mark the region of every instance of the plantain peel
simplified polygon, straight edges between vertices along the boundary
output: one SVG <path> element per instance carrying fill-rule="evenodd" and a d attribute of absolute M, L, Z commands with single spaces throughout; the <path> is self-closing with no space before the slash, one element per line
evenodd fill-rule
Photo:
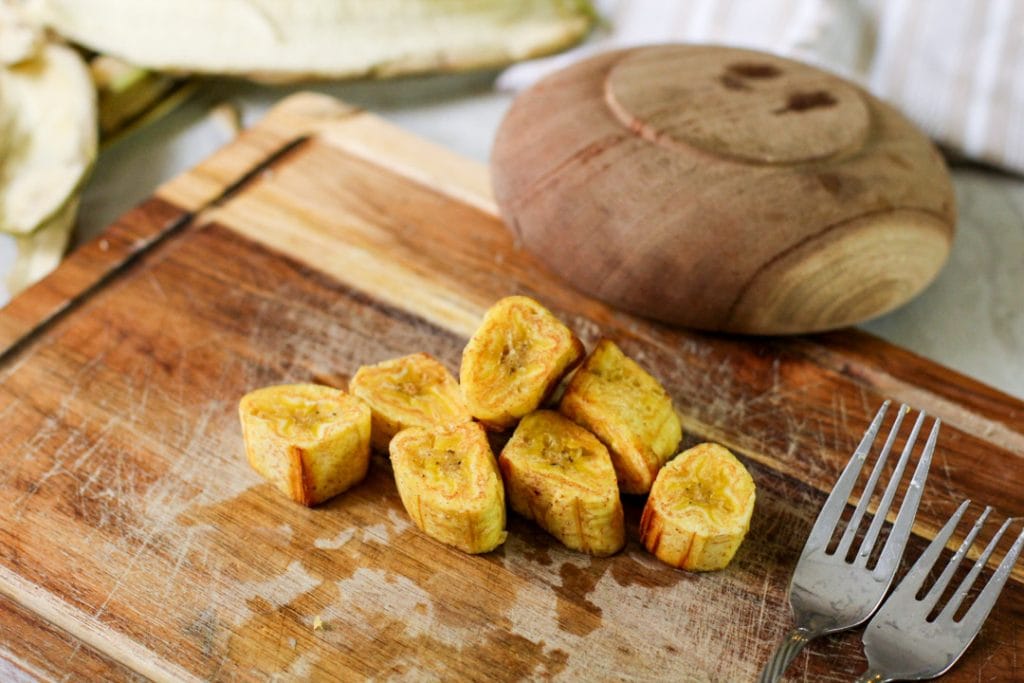
<path fill-rule="evenodd" d="M 626 493 L 641 494 L 648 492 L 660 468 L 674 452 L 682 437 L 681 425 L 670 398 L 661 384 L 636 363 L 624 355 L 613 342 L 603 338 L 573 376 L 560 402 L 559 409 L 562 414 L 595 434 L 609 449 L 621 490 Z"/>
<path fill-rule="evenodd" d="M 488 68 L 559 51 L 581 40 L 593 25 L 596 14 L 587 0 L 351 0 L 34 0 L 33 14 L 56 32 L 96 52 L 115 55 L 140 66 L 163 72 L 185 72 L 258 77 L 273 81 L 325 78 L 386 77 L 435 71 L 460 71 L 476 68 Z"/>
<path fill-rule="evenodd" d="M 576 365 L 583 354 L 583 345 L 574 333 L 538 302 L 524 296 L 510 296 L 500 300 L 486 312 L 482 322 L 464 349 L 460 371 L 460 382 L 465 400 L 471 414 L 491 429 L 504 430 L 514 425 L 520 418 L 537 409 L 552 392 L 566 372 Z"/>
<path fill-rule="evenodd" d="M 621 549 L 625 542 L 623 514 L 615 472 L 608 451 L 596 437 L 555 411 L 537 411 L 523 418 L 498 460 L 507 488 L 510 504 L 517 513 L 532 520 L 571 549 L 599 556 L 611 555 Z"/>
<path fill-rule="evenodd" d="M 507 535 L 504 490 L 495 460 L 483 428 L 475 422 L 467 422 L 446 428 L 409 428 L 398 433 L 390 442 L 390 456 L 397 486 L 403 504 L 416 526 L 429 536 L 471 554 L 489 552 L 503 543 Z"/>
<path fill-rule="evenodd" d="M 0 230 L 19 235 L 29 234 L 47 224 L 76 194 L 92 166 L 97 153 L 96 108 L 95 93 L 87 67 L 77 52 L 64 45 L 46 42 L 33 54 L 15 64 L 0 65 L 0 146 L 3 152 L 0 156 Z M 60 247 L 61 253 L 67 240 L 67 234 Z"/>
<path fill-rule="evenodd" d="M 725 447 L 705 442 L 683 452 L 661 470 L 652 488 L 641 519 L 641 540 L 648 550 L 665 563 L 690 571 L 704 571 L 720 569 L 728 565 L 747 533 L 755 501 L 755 485 L 748 471 Z"/>
<path fill-rule="evenodd" d="M 452 426 L 472 419 L 464 403 L 456 380 L 444 365 L 426 353 L 417 353 L 370 366 L 362 366 L 351 379 L 349 387 L 351 393 L 365 401 L 372 410 L 372 447 L 385 453 L 393 436 L 404 429 L 411 427 L 441 427 Z"/>
<path fill-rule="evenodd" d="M 239 411 L 248 460 L 252 467 L 289 498 L 303 505 L 311 506 L 335 496 L 362 480 L 367 472 L 370 450 L 371 411 L 362 401 L 334 388 L 312 384 L 293 384 L 267 387 L 246 394 L 240 401 Z"/>

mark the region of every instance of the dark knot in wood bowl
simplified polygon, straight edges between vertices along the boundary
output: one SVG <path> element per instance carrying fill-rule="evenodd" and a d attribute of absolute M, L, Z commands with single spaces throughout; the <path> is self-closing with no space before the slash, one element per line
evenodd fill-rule
<path fill-rule="evenodd" d="M 891 310 L 915 296 L 935 277 L 949 254 L 956 215 L 947 167 L 933 144 L 898 112 L 852 83 L 808 65 L 767 54 L 724 47 L 669 45 L 608 52 L 551 75 L 517 98 L 499 130 L 492 157 L 493 190 L 504 217 L 526 248 L 582 291 L 630 312 L 689 327 L 757 334 L 802 333 L 850 325 Z"/>

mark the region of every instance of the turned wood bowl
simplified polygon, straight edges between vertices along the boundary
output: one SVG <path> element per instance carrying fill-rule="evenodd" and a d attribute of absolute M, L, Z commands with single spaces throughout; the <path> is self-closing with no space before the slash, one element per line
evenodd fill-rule
<path fill-rule="evenodd" d="M 681 326 L 754 334 L 786 334 L 825 330 L 854 324 L 894 309 L 917 294 L 935 277 L 948 256 L 954 234 L 955 212 L 951 181 L 941 155 L 927 137 L 891 107 L 850 82 L 813 67 L 766 53 L 714 46 L 666 45 L 607 52 L 548 76 L 516 99 L 498 131 L 491 162 L 494 193 L 505 220 L 522 245 L 580 290 L 625 310 Z"/>

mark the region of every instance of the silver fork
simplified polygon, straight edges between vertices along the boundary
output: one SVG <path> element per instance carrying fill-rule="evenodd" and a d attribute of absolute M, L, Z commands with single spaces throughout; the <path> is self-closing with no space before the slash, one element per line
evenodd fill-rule
<path fill-rule="evenodd" d="M 923 680 L 936 677 L 948 671 L 970 645 L 989 614 L 1024 546 L 1024 530 L 1020 534 L 974 602 L 958 622 L 954 617 L 1005 531 L 1014 519 L 1007 519 L 989 543 L 933 622 L 927 621 L 992 509 L 987 506 L 924 598 L 918 600 L 917 595 L 971 501 L 964 501 L 952 516 L 867 626 L 863 638 L 870 669 L 857 681 L 874 683 L 896 680 Z"/>
<path fill-rule="evenodd" d="M 789 594 L 796 627 L 781 643 L 759 677 L 760 683 L 776 682 L 806 643 L 819 636 L 850 629 L 866 621 L 878 607 L 892 582 L 912 527 L 925 482 L 941 423 L 936 418 L 915 470 L 897 516 L 875 566 L 869 570 L 867 564 L 874 550 L 884 521 L 899 487 L 925 417 L 923 410 L 918 416 L 868 529 L 851 563 L 846 558 L 869 505 L 872 495 L 909 407 L 901 406 L 859 500 L 835 551 L 828 554 L 827 549 L 878 433 L 890 403 L 886 401 L 879 410 L 822 508 L 805 545 L 791 581 Z"/>

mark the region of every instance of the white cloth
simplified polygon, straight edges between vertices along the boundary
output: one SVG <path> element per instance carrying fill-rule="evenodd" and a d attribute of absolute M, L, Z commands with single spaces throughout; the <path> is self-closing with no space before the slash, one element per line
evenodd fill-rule
<path fill-rule="evenodd" d="M 498 87 L 515 91 L 525 88 L 548 73 L 599 51 L 638 45 L 671 42 L 722 44 L 768 51 L 812 63 L 852 79 L 898 107 L 936 141 L 971 158 L 1024 174 L 1024 0 L 598 0 L 597 7 L 606 21 L 587 43 L 568 53 L 516 65 L 501 75 Z"/>

